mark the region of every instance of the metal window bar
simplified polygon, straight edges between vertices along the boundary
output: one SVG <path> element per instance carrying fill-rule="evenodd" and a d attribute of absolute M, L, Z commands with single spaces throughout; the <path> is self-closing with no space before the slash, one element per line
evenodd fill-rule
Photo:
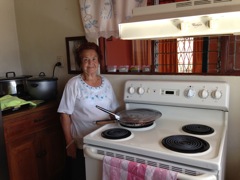
<path fill-rule="evenodd" d="M 155 72 L 158 72 L 158 66 L 178 66 L 178 73 L 192 73 L 193 71 L 193 66 L 200 65 L 198 64 L 193 64 L 193 57 L 194 53 L 202 53 L 203 57 L 202 62 L 202 68 L 204 72 L 208 71 L 209 67 L 215 67 L 210 70 L 212 71 L 219 72 L 221 68 L 221 61 L 220 54 L 221 40 L 219 37 L 217 40 L 217 48 L 211 49 L 211 45 L 212 41 L 208 38 L 204 38 L 204 46 L 201 51 L 194 51 L 194 41 L 199 41 L 199 39 L 195 39 L 192 37 L 186 37 L 182 38 L 178 38 L 177 41 L 177 51 L 175 52 L 165 51 L 159 52 L 159 44 L 162 43 L 166 43 L 172 40 L 166 40 L 168 41 L 161 42 L 157 40 L 154 41 L 154 60 Z M 160 56 L 166 54 L 171 54 L 176 55 L 177 59 L 177 64 L 163 64 L 159 58 L 163 56 Z M 209 56 L 210 53 L 214 54 L 215 53 L 217 57 L 217 58 L 216 62 L 212 62 L 208 60 Z M 163 62 L 165 62 L 164 59 Z"/>
<path fill-rule="evenodd" d="M 193 65 L 192 67 L 193 61 L 193 37 L 189 37 L 187 38 L 178 38 L 177 41 L 177 48 L 178 66 L 178 72 L 181 73 L 192 73 L 192 71 Z"/>

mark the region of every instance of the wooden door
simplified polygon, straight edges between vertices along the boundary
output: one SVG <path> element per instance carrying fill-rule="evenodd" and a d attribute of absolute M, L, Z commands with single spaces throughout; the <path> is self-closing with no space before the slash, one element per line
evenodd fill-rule
<path fill-rule="evenodd" d="M 44 168 L 44 172 L 42 169 L 41 171 L 41 175 L 45 174 L 44 180 L 58 180 L 62 178 L 63 173 L 65 157 L 65 149 L 63 133 L 62 132 L 60 126 L 53 126 L 53 127 L 46 129 L 38 135 L 41 140 L 41 148 L 40 148 L 44 155 L 41 160 L 42 162 L 42 167 L 40 168 Z"/>
<path fill-rule="evenodd" d="M 37 157 L 37 153 L 35 141 L 35 136 L 30 135 L 32 136 L 23 137 L 6 145 L 6 146 L 8 153 L 8 159 L 9 167 L 10 179 L 13 180 L 38 180 L 39 178 L 38 172 Z"/>

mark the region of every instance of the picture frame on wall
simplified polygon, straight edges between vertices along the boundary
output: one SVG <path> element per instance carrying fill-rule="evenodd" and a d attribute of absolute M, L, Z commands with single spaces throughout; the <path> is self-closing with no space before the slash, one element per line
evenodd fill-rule
<path fill-rule="evenodd" d="M 68 74 L 77 74 L 81 73 L 81 70 L 77 63 L 77 62 L 79 59 L 79 58 L 76 53 L 76 49 L 82 44 L 86 42 L 87 42 L 85 36 L 78 36 L 74 37 L 66 37 L 65 40 L 66 44 L 67 62 L 68 70 Z"/>

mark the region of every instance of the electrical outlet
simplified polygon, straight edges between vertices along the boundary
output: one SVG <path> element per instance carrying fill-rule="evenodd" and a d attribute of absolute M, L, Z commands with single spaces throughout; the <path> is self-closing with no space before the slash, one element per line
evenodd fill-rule
<path fill-rule="evenodd" d="M 61 66 L 58 66 L 63 68 L 64 67 L 63 56 L 57 56 L 56 60 L 58 60 L 56 61 L 61 63 Z"/>

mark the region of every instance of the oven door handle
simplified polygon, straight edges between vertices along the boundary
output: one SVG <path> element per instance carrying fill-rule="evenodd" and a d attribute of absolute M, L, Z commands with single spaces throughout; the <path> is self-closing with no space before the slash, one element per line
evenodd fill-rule
<path fill-rule="evenodd" d="M 178 172 L 177 179 L 180 180 L 217 180 L 215 175 L 208 174 L 204 174 L 196 176 L 193 176 L 181 173 Z M 84 146 L 84 154 L 93 159 L 97 159 L 98 160 L 103 161 L 104 155 L 98 154 L 93 151 L 95 150 L 90 147 Z"/>

